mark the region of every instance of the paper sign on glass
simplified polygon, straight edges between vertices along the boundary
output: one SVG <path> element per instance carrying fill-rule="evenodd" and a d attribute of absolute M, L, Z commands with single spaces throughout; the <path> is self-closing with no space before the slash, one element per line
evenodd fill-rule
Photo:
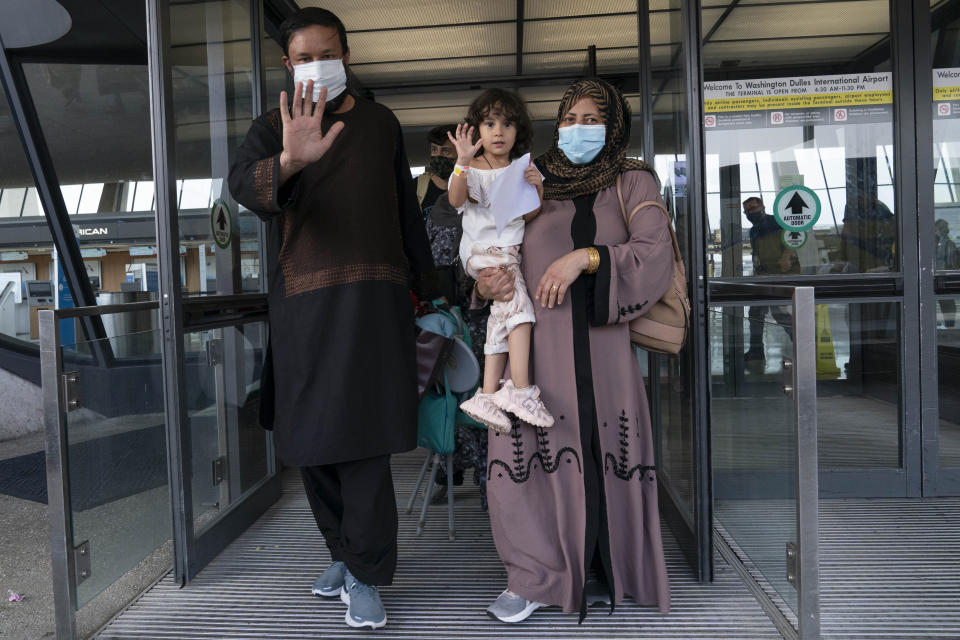
<path fill-rule="evenodd" d="M 499 236 L 511 221 L 536 209 L 540 206 L 540 200 L 535 187 L 527 182 L 524 176 L 525 171 L 530 164 L 530 154 L 528 153 L 513 161 L 503 173 L 495 179 L 490 189 L 489 199 L 497 231 Z"/>

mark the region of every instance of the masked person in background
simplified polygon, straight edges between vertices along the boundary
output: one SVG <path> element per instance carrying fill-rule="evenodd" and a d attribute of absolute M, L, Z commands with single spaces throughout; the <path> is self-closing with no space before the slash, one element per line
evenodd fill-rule
<path fill-rule="evenodd" d="M 743 200 L 743 211 L 751 225 L 749 233 L 754 276 L 778 275 L 799 273 L 799 264 L 796 259 L 795 252 L 784 245 L 781 239 L 784 230 L 778 225 L 774 216 L 766 212 L 764 203 L 759 197 L 753 196 Z M 765 368 L 764 332 L 766 327 L 765 320 L 768 312 L 781 327 L 792 341 L 792 315 L 781 306 L 751 305 L 749 309 L 749 328 L 750 342 L 748 351 L 744 355 L 745 367 L 748 372 L 755 374 L 764 374 Z"/>
<path fill-rule="evenodd" d="M 391 584 L 397 561 L 397 509 L 390 468 L 390 454 L 415 449 L 418 401 L 411 285 L 421 298 L 433 297 L 433 260 L 412 185 L 399 124 L 389 109 L 348 92 L 345 68 L 350 56 L 344 25 L 331 11 L 307 7 L 285 20 L 280 29 L 284 64 L 294 77 L 295 88 L 291 103 L 282 91 L 279 110 L 271 110 L 253 122 L 232 164 L 228 183 L 234 198 L 267 222 L 268 250 L 270 345 L 263 381 L 263 397 L 275 396 L 271 421 L 277 454 L 286 465 L 300 467 L 306 495 L 333 562 L 312 586 L 314 595 L 338 597 L 348 605 L 345 620 L 350 627 L 383 627 L 387 620 L 377 587 Z"/>
<path fill-rule="evenodd" d="M 455 133 L 457 127 L 451 124 L 434 127 L 428 134 L 428 139 L 430 156 L 424 172 L 414 180 L 414 188 L 421 209 L 437 272 L 439 292 L 452 304 L 457 304 L 458 292 L 458 249 L 461 230 L 459 225 L 437 225 L 430 215 L 436 206 L 449 208 L 455 214 L 447 203 L 446 197 L 448 180 L 456 161 L 456 149 L 447 136 L 448 132 Z"/>

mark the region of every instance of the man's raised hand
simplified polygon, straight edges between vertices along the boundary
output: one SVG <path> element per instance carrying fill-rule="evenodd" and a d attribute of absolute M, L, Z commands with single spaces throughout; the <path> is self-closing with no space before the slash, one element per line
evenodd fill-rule
<path fill-rule="evenodd" d="M 326 87 L 321 87 L 318 101 L 313 103 L 313 80 L 308 80 L 305 89 L 302 83 L 296 83 L 291 110 L 288 106 L 286 91 L 280 93 L 280 110 L 283 126 L 283 150 L 280 157 L 280 182 L 282 183 L 311 163 L 315 162 L 325 155 L 344 126 L 342 122 L 332 124 L 326 134 L 322 132 L 321 125 L 327 93 Z"/>

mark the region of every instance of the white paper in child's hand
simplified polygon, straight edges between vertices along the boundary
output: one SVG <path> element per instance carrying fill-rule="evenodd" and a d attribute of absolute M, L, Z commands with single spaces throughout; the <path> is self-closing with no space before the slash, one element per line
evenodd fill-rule
<path fill-rule="evenodd" d="M 499 236 L 511 221 L 528 213 L 538 208 L 541 204 L 536 188 L 527 182 L 524 176 L 525 171 L 530 164 L 530 154 L 528 153 L 514 160 L 502 174 L 495 179 L 490 189 L 489 200 L 497 231 Z"/>

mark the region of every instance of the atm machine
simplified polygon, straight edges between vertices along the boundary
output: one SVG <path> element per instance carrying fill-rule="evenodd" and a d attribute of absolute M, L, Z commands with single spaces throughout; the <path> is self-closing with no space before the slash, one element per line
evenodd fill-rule
<path fill-rule="evenodd" d="M 52 280 L 27 280 L 26 284 L 28 303 L 30 330 L 30 338 L 33 340 L 39 339 L 39 334 L 38 311 L 42 309 L 54 309 L 54 292 Z"/>

